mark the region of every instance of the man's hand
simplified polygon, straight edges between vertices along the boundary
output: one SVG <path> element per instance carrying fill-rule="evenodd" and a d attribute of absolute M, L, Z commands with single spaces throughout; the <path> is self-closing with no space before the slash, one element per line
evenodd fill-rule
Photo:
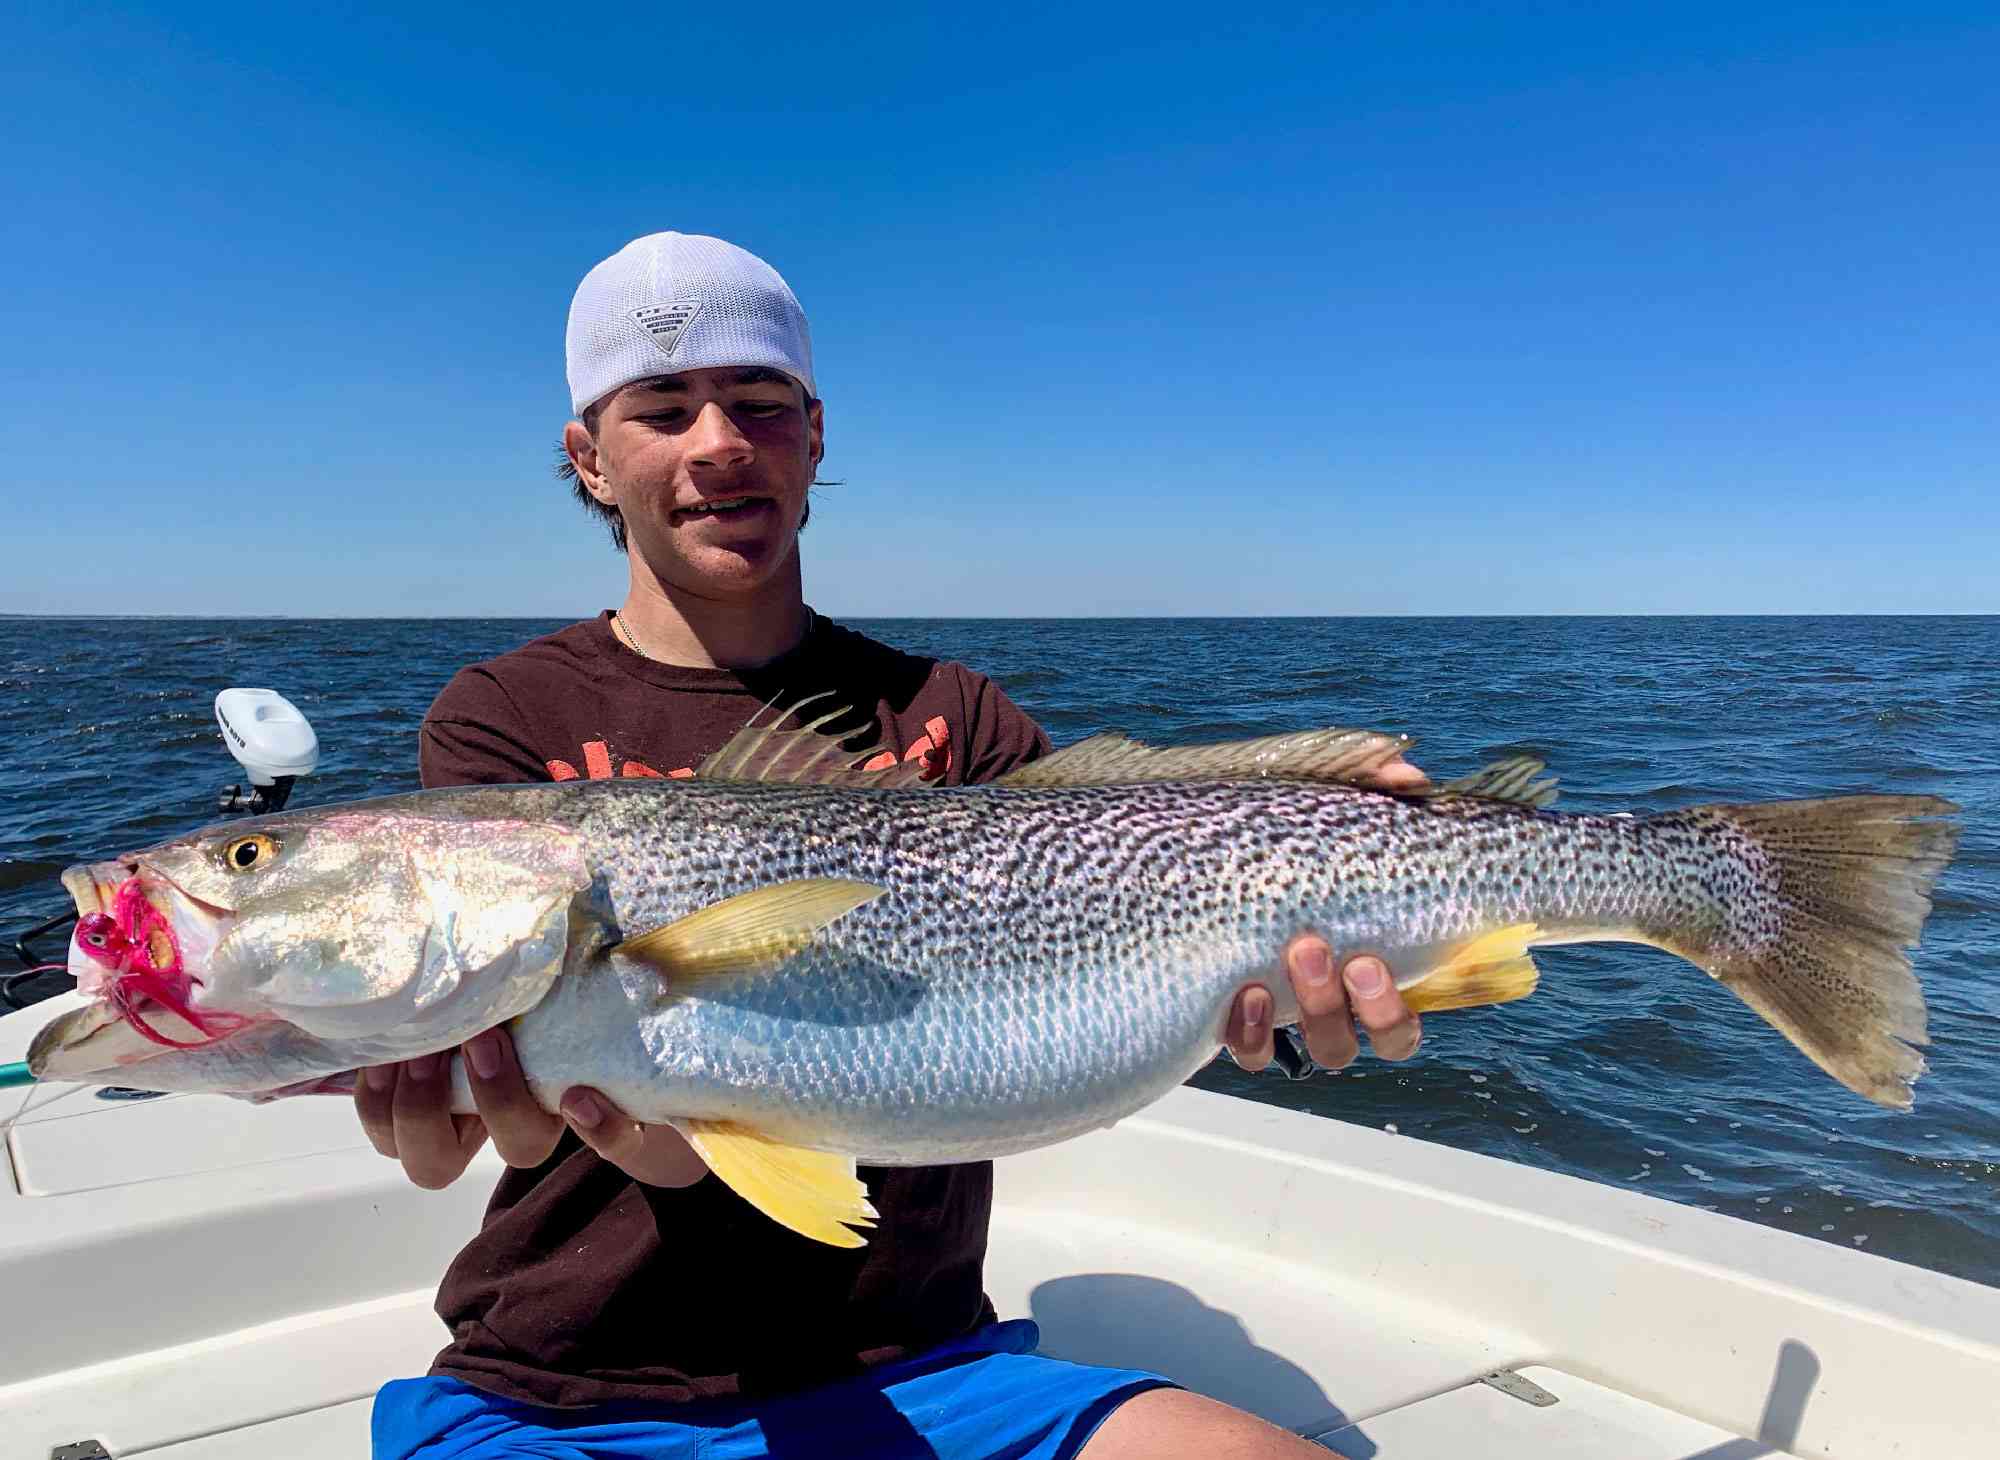
<path fill-rule="evenodd" d="M 1421 1039 L 1420 1019 L 1408 1010 L 1382 960 L 1367 954 L 1347 960 L 1336 978 L 1332 950 L 1317 934 L 1300 934 L 1286 946 L 1284 960 L 1301 1013 L 1300 1028 L 1314 1061 L 1327 1069 L 1341 1069 L 1354 1060 L 1359 1052 L 1356 1023 L 1367 1030 L 1374 1051 L 1383 1058 L 1402 1061 L 1415 1052 Z M 1272 994 L 1262 985 L 1252 985 L 1238 994 L 1226 1030 L 1226 1044 L 1238 1064 L 1250 1071 L 1262 1070 L 1273 1058 L 1274 1027 Z"/>
<path fill-rule="evenodd" d="M 423 1188 L 437 1191 L 458 1178 L 488 1137 L 486 1127 L 477 1115 L 453 1115 L 449 1110 L 448 1055 L 434 1054 L 405 1062 L 364 1068 L 355 1087 L 355 1106 L 365 1134 L 380 1154 L 401 1161 L 409 1180 Z"/>
<path fill-rule="evenodd" d="M 1336 1070 L 1354 1061 L 1359 1051 L 1355 1023 L 1366 1029 L 1376 1054 L 1399 1062 L 1415 1052 L 1421 1039 L 1421 1022 L 1405 1005 L 1381 959 L 1365 955 L 1347 960 L 1335 978 L 1332 949 L 1315 934 L 1300 934 L 1289 942 L 1282 957 L 1301 1012 L 1300 1027 L 1315 1063 Z M 1254 984 L 1238 994 L 1226 1028 L 1226 1044 L 1239 1065 L 1254 1072 L 1272 1061 L 1274 1040 L 1273 999 L 1267 988 Z M 1370 779 L 1374 788 L 1386 791 L 1415 790 L 1429 783 L 1424 773 L 1399 756 L 1378 769 Z"/>
<path fill-rule="evenodd" d="M 511 1167 L 533 1167 L 548 1159 L 567 1124 L 585 1144 L 639 1182 L 680 1188 L 698 1182 L 708 1169 L 684 1138 L 670 1126 L 643 1126 L 623 1116 L 598 1092 L 581 1086 L 564 1093 L 561 1117 L 545 1112 L 527 1090 L 508 1032 L 498 1028 L 482 1033 L 463 1047 L 468 1080 L 479 1115 L 453 1115 L 449 1109 L 449 1056 L 441 1054 L 365 1070 L 356 1087 L 356 1112 L 372 1144 L 383 1155 L 401 1161 L 410 1180 L 425 1189 L 441 1189 L 459 1177 L 490 1134 L 498 1153 Z"/>

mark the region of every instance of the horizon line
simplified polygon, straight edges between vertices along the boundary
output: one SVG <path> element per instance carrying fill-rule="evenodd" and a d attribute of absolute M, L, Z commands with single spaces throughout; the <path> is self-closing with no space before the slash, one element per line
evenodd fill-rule
<path fill-rule="evenodd" d="M 1435 620 L 1613 619 L 2000 619 L 2000 610 L 1975 612 L 1893 611 L 1888 610 L 1824 612 L 1803 610 L 1783 612 L 1566 611 L 1562 612 L 1466 613 L 1385 612 L 1381 613 L 1159 614 L 1044 614 L 982 615 L 913 613 L 828 615 L 837 622 L 886 622 L 897 621 L 989 623 L 1044 622 L 1248 622 L 1278 620 L 1321 621 L 1388 619 Z M 400 622 L 423 623 L 464 622 L 573 623 L 589 621 L 559 614 L 267 614 L 26 612 L 0 611 L 0 621 L 147 622 Z"/>

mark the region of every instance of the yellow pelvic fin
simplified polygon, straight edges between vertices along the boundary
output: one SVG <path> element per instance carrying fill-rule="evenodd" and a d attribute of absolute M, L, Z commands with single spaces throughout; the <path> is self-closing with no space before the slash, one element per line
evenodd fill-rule
<path fill-rule="evenodd" d="M 713 1172 L 734 1192 L 771 1219 L 804 1236 L 836 1247 L 851 1248 L 866 1246 L 866 1239 L 850 1228 L 873 1225 L 877 1216 L 851 1157 L 799 1148 L 774 1141 L 749 1128 L 726 1122 L 690 1120 L 683 1127 L 684 1134 Z"/>
<path fill-rule="evenodd" d="M 1472 938 L 1455 950 L 1439 968 L 1401 992 L 1410 1011 L 1424 1013 L 1508 1002 L 1534 992 L 1540 973 L 1526 951 L 1541 933 L 1537 925 L 1524 922 Z"/>
<path fill-rule="evenodd" d="M 769 969 L 808 946 L 820 929 L 886 892 L 882 886 L 852 879 L 810 878 L 780 883 L 734 896 L 623 942 L 616 951 L 651 964 L 667 979 L 676 981 Z"/>

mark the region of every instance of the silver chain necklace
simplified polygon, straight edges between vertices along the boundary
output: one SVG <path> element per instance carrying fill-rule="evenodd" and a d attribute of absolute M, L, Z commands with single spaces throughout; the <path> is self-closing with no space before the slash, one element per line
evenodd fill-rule
<path fill-rule="evenodd" d="M 620 612 L 614 609 L 611 618 L 614 637 L 618 638 L 636 653 L 650 662 L 667 663 L 645 649 L 639 642 Z M 810 606 L 805 606 L 806 626 L 800 642 L 804 642 L 811 637 L 817 624 L 819 616 Z"/>

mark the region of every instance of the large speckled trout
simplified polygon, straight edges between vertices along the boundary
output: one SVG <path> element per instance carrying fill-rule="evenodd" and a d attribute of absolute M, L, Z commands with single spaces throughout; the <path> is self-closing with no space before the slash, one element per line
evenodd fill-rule
<path fill-rule="evenodd" d="M 820 1240 L 854 1246 L 872 1215 L 853 1166 L 962 1162 L 1027 1150 L 1107 1125 L 1159 1098 L 1216 1054 L 1237 991 L 1267 981 L 1282 1024 L 1298 1017 L 1275 961 L 1289 936 L 1317 928 L 1343 953 L 1379 952 L 1419 1012 L 1506 1001 L 1534 988 L 1533 946 L 1631 940 L 1667 949 L 1717 977 L 1837 1080 L 1877 1103 L 1906 1108 L 1922 1066 L 1925 1008 L 1908 960 L 1956 837 L 1948 801 L 1894 795 L 1707 807 L 1637 817 L 1555 813 L 1538 761 L 1516 760 L 1418 795 L 1363 788 L 1408 741 L 1338 729 L 1221 746 L 1156 749 L 1098 736 L 983 787 L 926 788 L 832 765 L 822 735 L 749 729 L 692 779 L 446 789 L 233 822 L 65 876 L 81 914 L 70 965 L 96 1001 L 49 1024 L 30 1052 L 39 1077 L 268 1096 L 342 1087 L 356 1067 L 443 1050 L 507 1021 L 531 1089 L 552 1110 L 570 1085 L 595 1085 L 634 1118 L 680 1127 L 722 1179 L 776 1220 Z"/>

